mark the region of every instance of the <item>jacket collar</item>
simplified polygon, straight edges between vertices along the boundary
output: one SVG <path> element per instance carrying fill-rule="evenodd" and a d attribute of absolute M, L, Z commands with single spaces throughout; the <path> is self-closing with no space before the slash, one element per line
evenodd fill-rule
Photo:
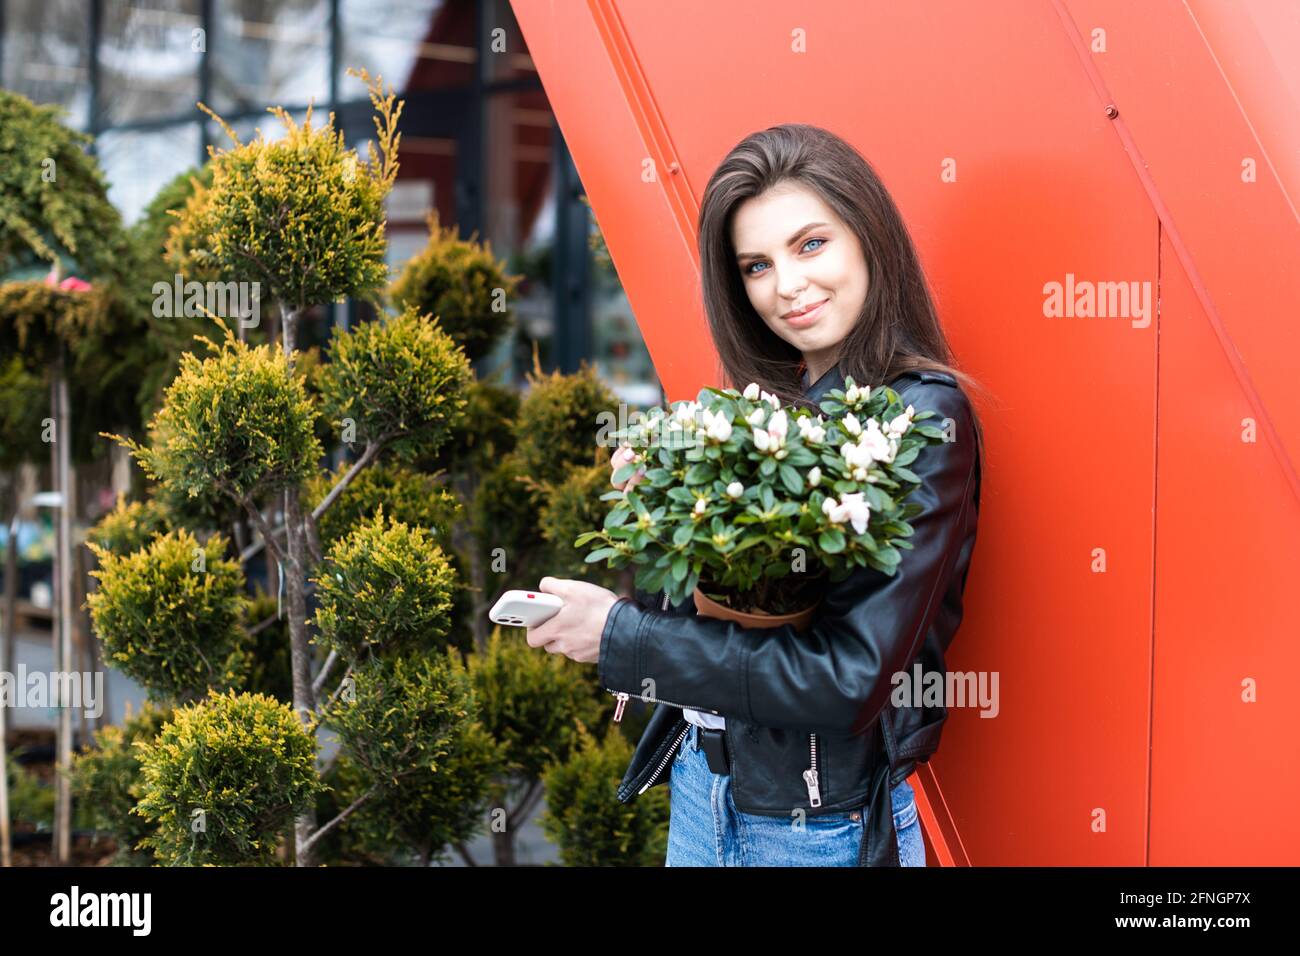
<path fill-rule="evenodd" d="M 803 372 L 802 381 L 805 397 L 815 404 L 819 404 L 825 394 L 834 389 L 845 389 L 845 380 L 837 364 L 826 372 L 814 383 L 809 386 L 807 369 Z M 909 376 L 921 381 L 934 380 L 955 384 L 955 379 L 944 373 L 906 371 L 897 376 L 889 385 L 897 390 L 899 380 Z"/>
<path fill-rule="evenodd" d="M 844 389 L 844 379 L 837 364 L 821 376 L 816 383 L 809 385 L 807 369 L 803 374 L 802 381 L 805 391 L 803 395 L 815 404 L 819 403 L 826 393 L 833 389 Z"/>

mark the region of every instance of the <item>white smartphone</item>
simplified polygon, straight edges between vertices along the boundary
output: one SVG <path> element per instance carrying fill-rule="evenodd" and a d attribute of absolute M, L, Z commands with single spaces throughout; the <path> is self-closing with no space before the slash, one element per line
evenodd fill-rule
<path fill-rule="evenodd" d="M 515 589 L 505 592 L 497 601 L 489 612 L 489 618 L 494 623 L 512 626 L 535 627 L 548 620 L 562 609 L 564 602 L 560 597 L 549 593 L 528 591 Z"/>

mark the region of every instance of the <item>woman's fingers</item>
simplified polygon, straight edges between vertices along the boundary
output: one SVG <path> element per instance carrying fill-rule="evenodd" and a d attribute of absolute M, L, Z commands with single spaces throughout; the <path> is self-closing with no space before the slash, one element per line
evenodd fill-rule
<path fill-rule="evenodd" d="M 610 458 L 611 469 L 615 472 L 621 467 L 634 459 L 635 455 L 634 451 L 628 446 L 622 446 L 614 451 Z M 622 483 L 615 482 L 611 475 L 611 484 L 618 490 L 627 490 L 642 479 L 643 473 L 639 471 Z"/>
<path fill-rule="evenodd" d="M 612 453 L 610 460 L 611 469 L 615 472 L 628 460 L 628 456 L 631 452 L 631 449 L 625 446 L 621 446 Z M 615 482 L 611 475 L 611 484 L 617 489 L 622 490 L 626 482 L 621 483 Z"/>

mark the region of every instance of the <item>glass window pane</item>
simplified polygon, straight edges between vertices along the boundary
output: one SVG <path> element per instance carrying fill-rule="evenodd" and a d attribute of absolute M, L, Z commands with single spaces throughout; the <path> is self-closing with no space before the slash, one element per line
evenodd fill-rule
<path fill-rule="evenodd" d="M 89 124 L 90 81 L 88 65 L 88 47 L 90 6 L 80 0 L 7 0 L 4 11 L 3 68 L 2 85 L 39 103 L 59 104 L 69 110 L 69 124 L 84 130 Z"/>
<path fill-rule="evenodd" d="M 216 0 L 215 7 L 215 37 L 210 38 L 214 108 L 224 116 L 245 111 L 260 111 L 271 105 L 304 105 L 313 100 L 328 113 L 329 83 L 329 0 Z"/>
<path fill-rule="evenodd" d="M 348 67 L 365 68 L 373 75 L 382 75 L 386 84 L 401 93 L 417 90 L 456 88 L 472 86 L 475 73 L 475 17 L 472 3 L 446 3 L 441 0 L 341 0 L 342 60 L 340 67 L 341 98 L 345 100 L 365 99 L 366 91 L 360 80 L 343 72 Z"/>
<path fill-rule="evenodd" d="M 122 213 L 126 223 L 134 222 L 159 189 L 179 173 L 200 163 L 199 126 L 194 123 L 186 123 L 156 131 L 143 132 L 111 131 L 101 134 L 97 140 L 98 155 L 109 184 L 109 197 Z"/>
<path fill-rule="evenodd" d="M 134 120 L 173 117 L 192 118 L 199 95 L 199 65 L 207 42 L 202 30 L 199 0 L 107 0 L 104 8 L 103 33 L 100 50 L 101 102 L 107 125 Z"/>

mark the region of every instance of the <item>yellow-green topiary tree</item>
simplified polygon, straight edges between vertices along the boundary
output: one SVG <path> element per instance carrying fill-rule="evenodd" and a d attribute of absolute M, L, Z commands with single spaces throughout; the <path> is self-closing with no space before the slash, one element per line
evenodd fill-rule
<path fill-rule="evenodd" d="M 176 263 L 230 280 L 259 283 L 262 298 L 279 304 L 280 347 L 246 343 L 217 315 L 224 339 L 205 339 L 207 357 L 186 353 L 152 420 L 147 444 L 119 436 L 154 483 L 169 521 L 182 518 L 177 503 L 223 500 L 236 504 L 259 533 L 283 580 L 294 715 L 312 746 L 323 718 L 356 696 L 371 668 L 446 648 L 457 577 L 434 534 L 357 505 L 352 527 L 335 524 L 327 552 L 321 522 L 363 473 L 385 455 L 385 466 L 439 449 L 464 411 L 472 373 L 463 349 L 429 317 L 410 309 L 332 336 L 327 361 L 307 382 L 296 346 L 300 324 L 313 307 L 347 297 L 378 296 L 387 279 L 383 207 L 397 170 L 399 102 L 363 73 L 370 88 L 378 136 L 367 161 L 348 148 L 332 124 L 295 123 L 283 110 L 273 110 L 287 126 L 283 139 L 243 142 L 210 154 L 210 186 L 197 177 L 165 244 Z M 156 748 L 142 764 L 150 777 L 140 809 L 157 819 L 156 853 L 172 860 L 264 860 L 273 830 L 254 820 L 234 820 L 196 844 L 182 818 L 164 808 L 192 785 L 178 757 L 246 717 L 269 714 L 267 703 L 232 703 L 238 680 L 210 679 L 189 659 L 210 646 L 223 655 L 230 644 L 249 654 L 230 620 L 205 613 L 189 622 L 188 641 L 166 645 L 139 613 L 154 609 L 161 625 L 169 623 L 167 599 L 213 586 L 228 570 L 217 553 L 205 553 L 205 568 L 179 562 L 194 540 L 172 530 L 123 558 L 102 547 L 104 567 L 91 612 L 116 661 L 162 695 L 207 694 L 187 712 L 186 742 Z M 392 776 L 351 752 L 353 763 L 378 774 L 337 817 L 317 827 L 313 794 L 321 776 L 304 782 L 293 772 L 295 862 L 311 866 L 320 838 L 369 801 L 393 798 Z M 276 776 L 275 753 L 250 740 L 247 753 L 225 741 L 231 767 L 249 767 L 251 776 L 227 775 L 232 799 L 259 802 Z M 398 681 L 388 701 L 413 711 L 450 676 L 433 669 L 417 680 Z M 360 450 L 358 459 L 323 486 L 321 420 L 327 433 Z M 416 727 L 392 725 L 393 736 L 366 745 L 419 756 L 421 745 Z M 100 530 L 105 540 L 143 539 L 148 532 L 126 516 Z M 322 607 L 309 616 L 307 593 L 318 586 Z M 213 534 L 208 544 L 224 548 L 224 538 Z M 162 593 L 147 593 L 151 578 Z"/>

